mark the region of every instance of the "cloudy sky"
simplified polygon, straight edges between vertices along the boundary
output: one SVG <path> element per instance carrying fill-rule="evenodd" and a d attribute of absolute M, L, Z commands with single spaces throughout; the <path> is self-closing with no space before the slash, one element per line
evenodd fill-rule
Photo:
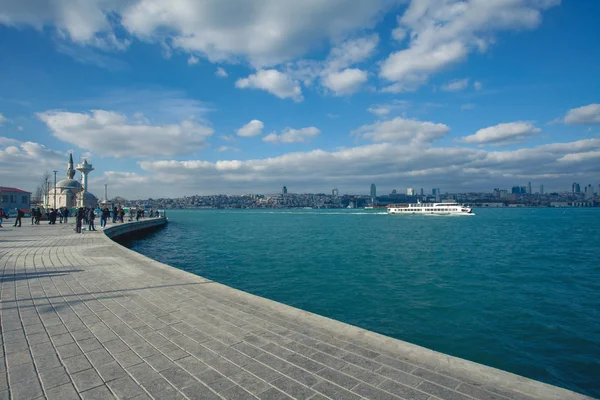
<path fill-rule="evenodd" d="M 330 192 L 335 186 L 343 193 L 368 193 L 370 183 L 376 183 L 380 194 L 409 187 L 450 191 L 489 191 L 531 181 L 534 188 L 544 183 L 546 190 L 566 191 L 573 181 L 598 186 L 600 179 L 600 2 L 590 1 L 530 0 L 261 0 L 242 2 L 235 0 L 0 0 L 0 185 L 33 190 L 45 170 L 63 173 L 69 150 L 77 160 L 87 156 L 96 169 L 91 175 L 91 190 L 102 197 L 105 182 L 111 194 L 134 198 L 208 194 L 274 193 L 285 184 L 291 192 Z"/>

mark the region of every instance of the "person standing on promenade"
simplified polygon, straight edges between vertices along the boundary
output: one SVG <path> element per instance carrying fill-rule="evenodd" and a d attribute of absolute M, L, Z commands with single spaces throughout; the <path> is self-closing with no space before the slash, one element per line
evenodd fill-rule
<path fill-rule="evenodd" d="M 42 215 L 40 208 L 39 207 L 34 210 L 35 218 L 35 224 L 38 225 L 40 224 L 40 219 Z"/>
<path fill-rule="evenodd" d="M 84 214 L 84 212 L 83 207 L 80 207 L 76 212 L 75 216 L 76 218 L 76 226 L 75 230 L 77 233 L 81 233 L 82 231 L 82 222 Z"/>
<path fill-rule="evenodd" d="M 107 221 L 110 216 L 110 211 L 108 207 L 106 207 L 102 210 L 101 219 L 101 227 L 105 227 L 107 223 Z"/>
<path fill-rule="evenodd" d="M 0 207 L 0 228 L 2 227 L 2 223 L 4 215 L 4 213 L 2 207 Z"/>
<path fill-rule="evenodd" d="M 36 210 L 37 209 L 33 208 L 30 213 L 31 219 L 31 224 L 33 225 L 35 224 L 36 214 Z"/>
<path fill-rule="evenodd" d="M 116 204 L 114 207 L 113 205 L 113 210 L 112 214 L 113 218 L 112 222 L 115 223 L 116 223 L 118 215 L 118 210 Z"/>
<path fill-rule="evenodd" d="M 88 211 L 88 230 L 90 231 L 94 231 L 96 230 L 94 224 L 95 216 L 95 212 L 93 208 L 90 208 Z"/>
<path fill-rule="evenodd" d="M 68 218 L 70 213 L 68 208 L 66 206 L 64 209 L 64 223 L 68 223 Z"/>
<path fill-rule="evenodd" d="M 17 227 L 17 223 L 18 223 L 18 227 L 21 227 L 21 219 L 24 215 L 23 211 L 19 210 L 21 209 L 16 208 L 15 210 L 16 214 L 16 218 L 15 220 L 14 227 Z"/>

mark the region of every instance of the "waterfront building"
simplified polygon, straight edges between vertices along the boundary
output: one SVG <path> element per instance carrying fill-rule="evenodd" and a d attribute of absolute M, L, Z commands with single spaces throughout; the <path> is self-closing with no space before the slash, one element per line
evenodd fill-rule
<path fill-rule="evenodd" d="M 377 195 L 376 194 L 376 186 L 373 182 L 370 187 L 371 204 L 374 205 L 375 205 Z"/>
<path fill-rule="evenodd" d="M 581 191 L 580 186 L 581 185 L 577 183 L 573 183 L 572 186 L 572 193 L 580 193 Z"/>
<path fill-rule="evenodd" d="M 414 196 L 414 189 L 412 188 L 407 188 L 407 192 L 406 192 L 408 196 Z"/>
<path fill-rule="evenodd" d="M 25 210 L 29 210 L 31 205 L 30 203 L 31 199 L 31 193 L 17 188 L 11 187 L 0 187 L 0 207 L 7 213 L 14 214 L 14 209 L 17 208 Z"/>

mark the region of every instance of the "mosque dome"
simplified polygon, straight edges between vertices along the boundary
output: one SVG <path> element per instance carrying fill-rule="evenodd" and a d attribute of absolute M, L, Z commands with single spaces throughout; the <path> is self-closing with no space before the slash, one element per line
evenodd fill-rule
<path fill-rule="evenodd" d="M 63 179 L 56 183 L 56 187 L 60 189 L 69 189 L 75 192 L 79 192 L 83 189 L 81 184 L 79 181 L 72 179 Z"/>
<path fill-rule="evenodd" d="M 83 192 L 82 195 L 85 200 L 97 200 L 96 196 L 89 192 Z"/>

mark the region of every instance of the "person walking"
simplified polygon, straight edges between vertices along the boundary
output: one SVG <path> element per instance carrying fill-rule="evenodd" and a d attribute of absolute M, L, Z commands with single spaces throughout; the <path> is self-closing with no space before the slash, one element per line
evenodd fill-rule
<path fill-rule="evenodd" d="M 42 215 L 40 208 L 39 207 L 34 210 L 35 218 L 35 224 L 38 225 L 39 225 L 40 221 L 40 219 Z"/>
<path fill-rule="evenodd" d="M 64 223 L 68 223 L 68 218 L 70 213 L 68 208 L 66 206 L 63 211 L 64 215 Z"/>
<path fill-rule="evenodd" d="M 14 225 L 16 228 L 18 223 L 18 227 L 21 227 L 21 220 L 24 215 L 24 212 L 17 208 L 15 209 L 16 213 L 16 217 Z"/>
<path fill-rule="evenodd" d="M 2 207 L 0 207 L 0 228 L 2 227 L 2 223 L 4 215 L 4 213 Z"/>
<path fill-rule="evenodd" d="M 30 213 L 31 219 L 31 224 L 33 225 L 35 224 L 36 212 L 35 208 L 33 208 Z"/>

